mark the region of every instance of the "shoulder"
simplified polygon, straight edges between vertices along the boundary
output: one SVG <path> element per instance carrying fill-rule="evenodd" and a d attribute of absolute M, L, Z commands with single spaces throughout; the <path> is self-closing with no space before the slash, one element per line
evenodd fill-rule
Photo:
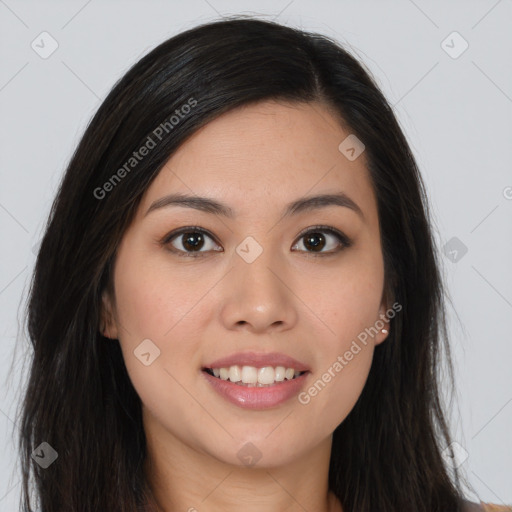
<path fill-rule="evenodd" d="M 482 503 L 476 503 L 468 501 L 464 501 L 462 509 L 462 512 L 512 512 L 512 505 L 499 505 L 488 503 L 480 502 Z"/>

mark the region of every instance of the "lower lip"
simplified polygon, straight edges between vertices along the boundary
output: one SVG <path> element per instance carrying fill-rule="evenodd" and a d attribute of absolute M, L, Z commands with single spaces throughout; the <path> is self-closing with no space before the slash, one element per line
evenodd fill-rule
<path fill-rule="evenodd" d="M 293 379 L 277 383 L 271 386 L 263 387 L 251 387 L 243 386 L 213 376 L 205 371 L 201 371 L 213 389 L 230 402 L 240 407 L 248 409 L 266 409 L 278 406 L 284 403 L 300 392 L 304 385 L 307 376 L 309 371 Z"/>

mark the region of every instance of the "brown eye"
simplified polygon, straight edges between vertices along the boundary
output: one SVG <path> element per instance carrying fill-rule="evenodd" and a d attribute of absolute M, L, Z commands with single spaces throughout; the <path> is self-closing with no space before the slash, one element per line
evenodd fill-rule
<path fill-rule="evenodd" d="M 312 253 L 316 256 L 329 255 L 334 254 L 351 245 L 351 241 L 344 235 L 333 228 L 322 226 L 313 228 L 300 235 L 299 240 L 305 240 L 302 244 L 305 248 L 305 252 Z M 296 243 L 292 248 L 296 248 L 300 246 L 300 243 Z"/>
<path fill-rule="evenodd" d="M 177 253 L 181 256 L 189 256 L 194 257 L 199 256 L 206 252 L 213 251 L 211 250 L 218 251 L 213 244 L 208 241 L 213 241 L 213 237 L 204 230 L 196 227 L 187 227 L 173 232 L 166 236 L 162 242 L 163 245 L 172 246 L 168 248 L 173 252 Z"/>
<path fill-rule="evenodd" d="M 196 233 L 190 232 L 192 233 L 186 233 L 181 235 L 181 242 L 183 247 L 188 251 L 193 251 L 200 250 L 204 244 L 204 235 L 201 233 L 194 232 Z"/>
<path fill-rule="evenodd" d="M 224 251 L 217 245 L 212 235 L 203 229 L 198 227 L 185 227 L 172 232 L 165 236 L 161 243 L 165 246 L 172 252 L 184 257 L 198 257 L 206 254 L 211 251 L 220 252 Z M 295 243 L 291 248 L 316 256 L 327 256 L 335 254 L 347 247 L 351 246 L 352 242 L 344 234 L 333 228 L 325 226 L 318 226 L 310 228 L 299 236 L 299 240 L 305 240 L 301 243 Z M 305 249 L 300 248 L 301 244 Z"/>

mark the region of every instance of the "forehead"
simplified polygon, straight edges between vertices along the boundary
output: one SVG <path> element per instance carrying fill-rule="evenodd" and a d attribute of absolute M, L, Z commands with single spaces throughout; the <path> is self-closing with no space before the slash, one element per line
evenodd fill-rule
<path fill-rule="evenodd" d="M 249 207 L 261 209 L 264 205 L 288 203 L 302 196 L 324 193 L 344 192 L 357 202 L 362 209 L 372 209 L 374 198 L 364 152 L 352 162 L 340 151 L 339 146 L 350 134 L 326 107 L 318 103 L 282 103 L 271 100 L 231 110 L 202 127 L 183 143 L 171 157 L 146 192 L 141 207 L 145 212 L 152 202 L 171 192 L 215 198 L 230 206 L 236 214 L 243 215 Z"/>

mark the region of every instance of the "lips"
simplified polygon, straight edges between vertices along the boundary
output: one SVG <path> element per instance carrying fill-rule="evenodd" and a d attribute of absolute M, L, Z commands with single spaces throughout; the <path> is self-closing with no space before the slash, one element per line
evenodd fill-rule
<path fill-rule="evenodd" d="M 209 362 L 203 366 L 202 370 L 217 368 L 227 368 L 235 365 L 242 366 L 250 366 L 258 368 L 269 367 L 276 367 L 281 366 L 287 368 L 292 368 L 300 372 L 310 371 L 310 367 L 304 363 L 290 356 L 280 353 L 267 353 L 245 352 L 243 353 L 238 353 Z"/>
<path fill-rule="evenodd" d="M 201 374 L 208 384 L 217 394 L 230 403 L 240 408 L 256 410 L 262 410 L 276 408 L 284 405 L 301 392 L 305 386 L 310 373 L 306 372 L 291 380 L 276 383 L 267 387 L 247 387 L 225 380 L 212 376 L 206 371 L 202 371 Z"/>

